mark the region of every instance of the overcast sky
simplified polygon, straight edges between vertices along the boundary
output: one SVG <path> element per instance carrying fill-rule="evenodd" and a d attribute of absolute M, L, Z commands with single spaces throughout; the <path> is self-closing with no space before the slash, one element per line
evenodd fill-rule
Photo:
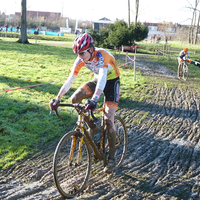
<path fill-rule="evenodd" d="M 104 17 L 114 20 L 117 18 L 120 19 L 128 20 L 128 0 L 84 0 L 86 1 L 80 0 L 27 0 L 27 10 L 40 11 L 61 12 L 65 18 L 66 17 L 77 19 L 97 20 Z M 188 24 L 192 21 L 186 19 L 193 17 L 192 16 L 192 12 L 185 8 L 189 5 L 188 1 L 194 4 L 195 0 L 140 0 L 139 11 L 139 22 L 151 22 L 170 21 L 174 23 Z M 0 11 L 9 14 L 14 14 L 15 11 L 20 12 L 21 10 L 21 0 L 0 0 Z M 131 21 L 134 21 L 135 7 L 135 0 L 130 0 L 131 4 Z"/>

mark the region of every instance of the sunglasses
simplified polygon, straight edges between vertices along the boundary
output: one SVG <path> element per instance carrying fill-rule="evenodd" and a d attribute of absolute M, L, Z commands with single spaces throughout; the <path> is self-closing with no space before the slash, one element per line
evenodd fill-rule
<path fill-rule="evenodd" d="M 78 53 L 79 56 L 83 56 L 89 49 L 88 49 L 84 51 L 83 51 L 80 53 Z"/>

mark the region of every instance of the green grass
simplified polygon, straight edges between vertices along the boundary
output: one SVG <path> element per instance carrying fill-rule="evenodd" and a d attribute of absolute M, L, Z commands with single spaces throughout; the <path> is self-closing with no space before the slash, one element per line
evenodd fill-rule
<path fill-rule="evenodd" d="M 43 45 L 35 44 L 34 39 L 31 44 L 26 45 L 17 43 L 16 39 L 0 38 L 0 52 L 1 56 L 0 65 L 0 91 L 8 90 L 13 88 L 17 88 L 39 84 L 52 82 L 51 84 L 6 92 L 0 93 L 0 169 L 4 169 L 38 151 L 45 150 L 45 146 L 52 143 L 56 148 L 56 144 L 66 131 L 71 130 L 75 123 L 75 117 L 71 118 L 71 111 L 67 109 L 62 109 L 61 113 L 65 118 L 65 120 L 61 120 L 54 115 L 56 114 L 49 115 L 49 101 L 56 97 L 57 93 L 69 74 L 76 56 L 73 52 L 71 47 L 63 47 L 48 45 Z M 172 87 L 170 82 L 164 79 L 155 79 L 148 77 L 144 77 L 138 72 L 136 72 L 136 81 L 133 80 L 133 65 L 126 65 L 119 68 L 121 73 L 121 94 L 119 108 L 133 108 L 140 105 L 146 99 L 152 97 L 149 91 L 153 84 L 162 84 L 166 87 Z M 70 97 L 75 90 L 83 83 L 93 78 L 90 71 L 84 67 L 70 90 L 62 99 L 63 102 L 70 102 Z M 112 51 L 116 58 L 118 66 L 125 62 L 117 58 L 119 53 Z M 141 113 L 141 121 L 145 119 L 149 113 Z M 153 61 L 157 62 L 157 56 L 149 58 Z M 163 58 L 158 61 L 162 63 L 166 62 Z M 153 52 L 149 50 L 149 53 L 153 54 Z M 200 81 L 196 80 L 197 84 Z M 99 101 L 99 106 L 102 104 Z"/>
<path fill-rule="evenodd" d="M 0 40 L 0 53 L 2 58 L 0 61 L 0 91 L 46 83 L 53 82 L 53 83 L 40 86 L 0 93 L 0 144 L 0 168 L 4 169 L 14 164 L 19 160 L 23 159 L 37 151 L 41 151 L 46 144 L 51 143 L 55 143 L 55 145 L 65 132 L 70 130 L 74 125 L 74 117 L 72 120 L 70 111 L 64 108 L 61 114 L 67 119 L 65 120 L 61 120 L 56 117 L 55 114 L 49 116 L 49 101 L 53 98 L 55 98 L 60 88 L 69 75 L 74 61 L 76 57 L 71 48 L 53 46 L 49 45 L 39 45 L 34 43 L 26 45 L 17 43 L 16 39 L 2 38 Z M 120 69 L 123 78 L 121 80 L 122 85 L 121 88 L 122 96 L 121 105 L 123 108 L 123 99 L 126 99 L 130 97 L 130 93 L 136 84 L 144 81 L 144 78 L 139 75 L 137 81 L 133 83 L 133 69 L 129 65 L 127 69 L 121 68 Z M 83 68 L 69 92 L 61 100 L 65 102 L 70 102 L 70 95 L 83 83 L 94 77 L 88 69 Z M 118 59 L 118 65 L 120 65 L 124 62 Z"/>
<path fill-rule="evenodd" d="M 64 34 L 64 36 L 56 36 L 44 35 L 38 34 L 40 35 L 28 34 L 27 33 L 28 40 L 34 39 L 35 41 L 35 39 L 49 41 L 60 41 L 64 42 L 73 41 L 75 36 L 73 35 L 75 34 Z M 0 37 L 12 39 L 20 38 L 20 33 L 10 32 L 0 32 Z"/>
<path fill-rule="evenodd" d="M 51 99 L 56 97 L 57 93 L 69 74 L 75 57 L 72 49 L 53 46 L 49 46 L 33 44 L 25 45 L 7 41 L 0 41 L 0 52 L 2 58 L 0 62 L 0 91 L 44 83 L 53 82 L 52 84 L 25 89 L 6 92 L 1 94 L 0 113 L 1 111 L 0 120 L 0 167 L 5 168 L 22 158 L 38 150 L 43 145 L 55 138 L 60 138 L 68 126 L 72 125 L 72 121 L 69 112 L 65 112 L 61 113 L 68 119 L 65 121 L 60 120 L 54 115 L 49 116 L 49 109 L 48 104 Z M 74 89 L 83 82 L 83 78 L 79 78 L 73 86 L 71 90 L 64 100 L 68 101 L 68 98 Z M 82 75 L 86 72 L 84 69 Z"/>

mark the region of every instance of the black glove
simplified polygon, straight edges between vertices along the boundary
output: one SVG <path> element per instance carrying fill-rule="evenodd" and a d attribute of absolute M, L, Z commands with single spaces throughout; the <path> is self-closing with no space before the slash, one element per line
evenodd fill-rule
<path fill-rule="evenodd" d="M 87 100 L 85 104 L 86 104 L 86 108 L 84 109 L 88 110 L 89 108 L 90 111 L 94 111 L 95 110 L 97 106 L 97 102 L 94 100 Z"/>
<path fill-rule="evenodd" d="M 58 107 L 60 103 L 60 101 L 58 101 L 56 102 L 56 100 L 55 99 L 53 99 L 49 102 L 49 106 L 51 110 L 57 110 Z M 56 103 L 55 103 L 56 102 Z"/>

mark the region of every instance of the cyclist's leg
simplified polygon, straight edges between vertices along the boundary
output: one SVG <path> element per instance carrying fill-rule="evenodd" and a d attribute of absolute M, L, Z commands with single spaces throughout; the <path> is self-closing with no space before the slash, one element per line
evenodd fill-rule
<path fill-rule="evenodd" d="M 182 59 L 178 58 L 178 66 L 177 77 L 180 78 L 180 70 L 181 64 L 181 60 Z"/>
<path fill-rule="evenodd" d="M 112 160 L 114 160 L 115 150 L 115 146 L 116 132 L 116 128 L 114 122 L 114 117 L 116 110 L 116 108 L 110 107 L 109 108 L 106 104 L 105 111 L 106 128 L 108 137 L 109 149 L 109 156 L 108 158 Z"/>
<path fill-rule="evenodd" d="M 104 90 L 105 98 L 105 113 L 106 127 L 108 138 L 109 147 L 108 166 L 105 167 L 104 171 L 109 173 L 112 172 L 115 166 L 114 158 L 115 152 L 116 131 L 116 128 L 114 123 L 114 119 L 115 113 L 117 109 L 119 100 L 120 88 L 120 82 L 119 78 L 118 78 L 111 80 L 107 81 L 107 82 L 106 86 Z"/>
<path fill-rule="evenodd" d="M 95 90 L 96 85 L 97 81 L 97 79 L 93 79 L 93 80 L 86 83 L 81 86 L 75 91 L 71 97 L 71 102 L 74 103 L 81 103 L 83 99 L 91 98 Z M 90 117 L 85 116 L 85 118 L 84 119 L 87 124 L 91 130 L 96 129 L 97 126 L 96 126 Z"/>

